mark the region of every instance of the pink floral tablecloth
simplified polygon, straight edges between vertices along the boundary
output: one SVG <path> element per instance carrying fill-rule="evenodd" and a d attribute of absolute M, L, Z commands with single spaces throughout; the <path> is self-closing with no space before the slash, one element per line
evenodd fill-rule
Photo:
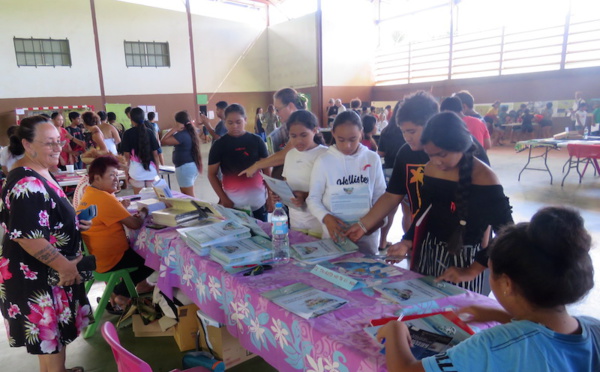
<path fill-rule="evenodd" d="M 363 329 L 373 319 L 394 315 L 401 307 L 388 301 L 377 292 L 369 288 L 352 291 L 347 291 L 309 273 L 310 267 L 293 262 L 279 266 L 258 276 L 231 275 L 207 257 L 199 257 L 179 238 L 175 229 L 153 230 L 144 228 L 130 237 L 135 241 L 134 249 L 144 257 L 148 266 L 160 271 L 158 286 L 167 296 L 171 296 L 174 288 L 179 288 L 197 304 L 205 313 L 227 326 L 228 330 L 249 350 L 259 355 L 279 371 L 336 372 L 386 371 L 384 355 L 380 353 L 377 345 Z M 261 296 L 262 292 L 298 282 L 306 283 L 316 288 L 349 300 L 349 303 L 333 312 L 308 320 L 287 311 Z M 405 314 L 427 313 L 442 309 L 456 308 L 475 303 L 492 306 L 498 306 L 494 300 L 474 293 L 460 295 L 420 304 L 403 310 Z M 308 241 L 313 239 L 293 231 L 292 242 Z M 412 279 L 421 275 L 405 270 L 398 280 Z M 489 327 L 480 323 L 479 328 Z"/>

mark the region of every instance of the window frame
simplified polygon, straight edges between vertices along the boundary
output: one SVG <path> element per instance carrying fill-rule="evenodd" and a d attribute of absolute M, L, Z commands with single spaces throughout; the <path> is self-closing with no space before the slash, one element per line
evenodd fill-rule
<path fill-rule="evenodd" d="M 171 67 L 169 42 L 159 42 L 153 41 L 149 42 L 137 41 L 130 41 L 124 40 L 124 50 L 126 67 L 138 67 L 142 68 L 147 67 L 153 67 L 157 68 L 162 67 Z"/>
<path fill-rule="evenodd" d="M 29 37 L 31 38 L 22 38 L 13 36 L 13 44 L 15 51 L 16 62 L 18 67 L 72 67 L 72 61 L 70 49 L 70 44 L 68 39 L 60 39 L 46 38 L 48 39 Z M 53 49 L 58 45 L 58 50 Z M 59 59 L 58 64 L 56 56 Z M 50 50 L 47 49 L 49 45 Z M 25 44 L 30 43 L 30 45 Z"/>

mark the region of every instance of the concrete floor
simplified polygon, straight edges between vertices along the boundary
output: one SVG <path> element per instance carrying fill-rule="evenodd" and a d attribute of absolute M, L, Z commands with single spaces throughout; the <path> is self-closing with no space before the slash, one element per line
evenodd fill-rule
<path fill-rule="evenodd" d="M 559 186 L 563 176 L 561 170 L 568 157 L 566 150 L 550 152 L 548 163 L 554 177 L 553 185 L 549 185 L 549 177 L 546 172 L 532 171 L 524 171 L 520 182 L 517 181 L 518 173 L 526 162 L 527 152 L 517 153 L 509 146 L 492 148 L 489 153 L 493 168 L 499 177 L 513 208 L 513 216 L 516 222 L 526 221 L 540 208 L 547 205 L 568 205 L 577 208 L 583 216 L 595 242 L 600 241 L 600 178 L 589 169 L 580 185 L 576 173 L 571 173 L 565 183 L 564 187 Z M 148 362 L 155 371 L 169 371 L 175 368 L 181 368 L 182 355 L 172 337 L 144 338 L 135 338 L 130 327 L 119 331 L 120 338 L 125 347 Z M 109 348 L 102 338 L 99 331 L 95 336 L 89 339 L 79 338 L 67 348 L 67 366 L 83 365 L 87 371 L 98 372 L 116 371 L 116 366 Z M 28 355 L 23 348 L 9 348 L 6 337 L 0 337 L 0 362 L 4 371 L 38 371 L 37 357 Z M 600 285 L 597 285 L 584 300 L 569 309 L 574 314 L 585 314 L 596 316 L 600 310 Z M 211 202 L 218 200 L 205 175 L 197 180 L 195 188 L 196 197 Z M 258 357 L 230 370 L 235 371 L 263 371 L 267 372 L 275 370 Z M 400 218 L 396 218 L 388 240 L 396 242 L 401 236 Z M 102 293 L 103 288 L 102 284 L 96 284 L 89 295 L 93 300 Z M 600 251 L 596 246 L 591 253 L 596 267 L 600 267 Z M 209 145 L 203 145 L 202 151 L 205 167 L 208 157 Z M 171 159 L 170 149 L 165 149 L 165 160 L 168 165 Z M 116 321 L 117 317 L 106 315 L 101 321 Z M 173 190 L 179 189 L 174 176 L 171 180 Z M 600 283 L 600 270 L 596 270 L 596 283 Z"/>

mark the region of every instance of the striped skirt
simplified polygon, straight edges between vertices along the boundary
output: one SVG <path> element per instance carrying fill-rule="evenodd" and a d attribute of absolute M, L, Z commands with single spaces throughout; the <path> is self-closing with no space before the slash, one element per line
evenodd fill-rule
<path fill-rule="evenodd" d="M 453 266 L 461 268 L 469 267 L 474 261 L 475 254 L 482 249 L 480 244 L 472 245 L 465 245 L 458 254 L 454 255 L 449 253 L 447 249 L 447 243 L 439 240 L 435 237 L 428 233 L 418 253 L 416 271 L 424 275 L 438 277 L 446 270 L 442 264 L 449 268 Z M 458 286 L 477 293 L 482 293 L 483 288 L 484 274 L 482 273 L 473 280 L 469 282 L 456 283 Z"/>

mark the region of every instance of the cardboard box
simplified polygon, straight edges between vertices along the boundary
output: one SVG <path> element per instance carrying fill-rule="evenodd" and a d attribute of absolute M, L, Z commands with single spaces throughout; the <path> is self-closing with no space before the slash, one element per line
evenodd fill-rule
<path fill-rule="evenodd" d="M 171 336 L 175 333 L 173 327 L 163 331 L 160 326 L 158 321 L 152 322 L 145 326 L 142 319 L 139 314 L 133 314 L 132 317 L 132 321 L 133 329 L 135 337 L 154 337 Z"/>
<path fill-rule="evenodd" d="M 179 322 L 173 327 L 174 331 L 173 335 L 180 351 L 194 350 L 196 347 L 196 341 L 198 329 L 198 322 L 196 316 L 196 311 L 198 311 L 198 307 L 194 304 L 178 307 L 178 314 Z"/>
<path fill-rule="evenodd" d="M 255 357 L 256 355 L 245 349 L 240 343 L 238 339 L 234 337 L 229 333 L 224 325 L 213 320 L 200 311 L 197 314 L 198 327 L 202 327 L 200 319 L 204 319 L 209 341 L 212 347 L 213 352 L 217 358 L 223 360 L 226 370 Z M 200 331 L 200 344 L 203 350 L 208 350 L 208 348 L 202 328 Z"/>

